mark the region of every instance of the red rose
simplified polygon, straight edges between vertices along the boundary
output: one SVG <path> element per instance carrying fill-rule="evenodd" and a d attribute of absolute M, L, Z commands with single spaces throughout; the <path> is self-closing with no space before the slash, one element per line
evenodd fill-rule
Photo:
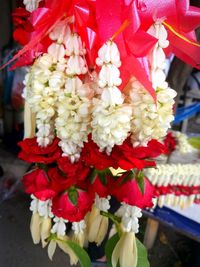
<path fill-rule="evenodd" d="M 113 159 L 117 162 L 118 167 L 119 167 L 125 170 L 129 170 L 135 168 L 139 169 L 139 170 L 144 168 L 147 167 L 154 166 L 157 164 L 151 158 L 157 157 L 165 151 L 165 146 L 157 141 L 155 140 L 151 140 L 146 147 L 133 147 L 129 137 L 127 138 L 122 145 L 118 146 L 115 146 L 113 150 L 111 155 Z"/>
<path fill-rule="evenodd" d="M 36 169 L 32 171 L 24 175 L 24 176 L 22 180 L 23 183 L 25 188 L 25 192 L 29 194 L 33 194 L 39 199 L 43 201 L 44 201 L 53 197 L 54 195 L 55 197 L 55 192 L 51 189 L 50 182 L 47 175 L 45 171 L 41 169 Z"/>
<path fill-rule="evenodd" d="M 54 162 L 60 157 L 61 153 L 61 151 L 58 145 L 59 139 L 55 138 L 52 143 L 46 147 L 40 147 L 37 142 L 36 138 L 27 138 L 17 144 L 21 147 L 21 150 L 18 156 L 21 159 L 27 162 L 32 163 L 38 163 L 49 164 Z"/>
<path fill-rule="evenodd" d="M 119 180 L 115 182 L 113 189 L 112 194 L 119 202 L 124 202 L 130 205 L 136 206 L 140 208 L 152 207 L 152 199 L 154 196 L 154 188 L 147 178 L 144 178 L 144 193 L 143 195 L 137 183 L 136 179 L 133 179 L 127 182 L 123 183 L 121 183 L 124 178 L 124 174 L 123 176 L 119 178 Z"/>
<path fill-rule="evenodd" d="M 85 165 L 83 161 L 79 160 L 78 162 L 72 163 L 71 162 L 68 157 L 62 157 L 58 159 L 57 162 L 59 169 L 69 178 L 75 178 L 75 179 L 80 181 L 85 179 L 88 175 L 90 171 L 90 168 L 86 166 Z"/>
<path fill-rule="evenodd" d="M 97 194 L 101 197 L 103 198 L 107 197 L 110 193 L 110 180 L 111 178 L 107 176 L 105 178 L 106 184 L 103 184 L 99 177 L 100 176 L 96 176 L 94 180 L 91 185 L 90 185 L 88 190 L 89 194 L 93 195 Z"/>
<path fill-rule="evenodd" d="M 57 196 L 53 198 L 52 205 L 52 212 L 53 212 L 55 216 L 64 218 L 65 219 L 70 221 L 71 222 L 77 222 L 83 219 L 84 219 L 85 216 L 91 209 L 92 204 L 94 199 L 88 193 L 88 192 L 78 189 L 75 193 L 76 194 L 76 203 L 73 203 L 72 199 L 70 199 L 69 192 L 69 191 Z"/>
<path fill-rule="evenodd" d="M 172 132 L 169 132 L 165 138 L 164 140 L 164 144 L 166 148 L 166 150 L 165 154 L 167 155 L 174 151 L 176 149 L 177 141 L 175 137 L 174 137 Z"/>
<path fill-rule="evenodd" d="M 157 139 L 152 139 L 152 140 L 148 142 L 147 146 L 146 148 L 145 146 L 146 150 L 145 158 L 155 158 L 165 153 L 166 149 L 165 145 L 164 145 L 156 140 Z"/>
<path fill-rule="evenodd" d="M 77 184 L 76 183 L 76 176 L 72 177 L 74 176 L 68 177 L 63 173 L 56 167 L 53 167 L 48 169 L 48 176 L 51 182 L 51 186 L 52 190 L 58 193 L 65 191 L 67 189 L 73 185 Z"/>
<path fill-rule="evenodd" d="M 105 152 L 100 152 L 98 147 L 97 144 L 92 141 L 91 136 L 89 136 L 89 138 L 88 142 L 84 144 L 84 147 L 82 151 L 81 158 L 86 164 L 87 166 L 94 167 L 94 168 L 99 170 L 103 170 L 110 167 L 117 168 L 116 162 L 115 161 L 112 157 L 108 156 Z"/>

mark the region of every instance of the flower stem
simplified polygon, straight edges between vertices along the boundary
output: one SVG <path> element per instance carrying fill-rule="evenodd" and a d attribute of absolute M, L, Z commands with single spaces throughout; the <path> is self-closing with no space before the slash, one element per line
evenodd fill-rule
<path fill-rule="evenodd" d="M 122 230 L 120 225 L 121 221 L 121 218 L 108 212 L 100 211 L 100 213 L 101 215 L 106 217 L 108 218 L 114 223 L 119 236 L 123 235 L 122 234 Z"/>

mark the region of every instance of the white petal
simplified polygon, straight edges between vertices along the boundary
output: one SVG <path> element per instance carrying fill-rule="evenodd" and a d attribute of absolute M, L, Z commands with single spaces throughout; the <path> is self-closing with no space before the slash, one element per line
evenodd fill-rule
<path fill-rule="evenodd" d="M 107 233 L 108 229 L 108 225 L 109 223 L 108 218 L 107 218 L 103 216 L 101 216 L 102 218 L 101 217 L 101 222 L 97 236 L 95 240 L 95 241 L 97 244 L 98 247 L 101 244 L 105 237 Z"/>
<path fill-rule="evenodd" d="M 121 246 L 123 243 L 123 236 L 122 236 L 116 245 L 114 249 L 112 254 L 111 261 L 113 267 L 117 267 L 117 266 L 119 259 L 120 254 Z"/>
<path fill-rule="evenodd" d="M 132 232 L 128 233 L 124 233 L 124 236 L 123 243 L 121 246 L 119 262 L 120 260 L 120 267 L 136 267 L 137 265 L 137 256 L 138 258 L 137 251 L 136 242 L 135 238 L 135 234 Z"/>
<path fill-rule="evenodd" d="M 49 258 L 52 262 L 54 254 L 56 249 L 56 245 L 57 245 L 55 240 L 51 240 L 48 246 L 47 253 L 48 251 L 48 253 Z"/>
<path fill-rule="evenodd" d="M 41 219 L 38 213 L 36 212 L 35 214 L 34 212 L 31 219 L 30 228 L 33 241 L 34 244 L 38 244 L 40 241 L 40 231 Z"/>
<path fill-rule="evenodd" d="M 42 219 L 41 228 L 41 237 L 42 247 L 44 248 L 48 243 L 47 244 L 46 239 L 50 236 L 50 232 L 52 224 L 51 223 L 51 219 L 49 218 L 44 218 Z"/>

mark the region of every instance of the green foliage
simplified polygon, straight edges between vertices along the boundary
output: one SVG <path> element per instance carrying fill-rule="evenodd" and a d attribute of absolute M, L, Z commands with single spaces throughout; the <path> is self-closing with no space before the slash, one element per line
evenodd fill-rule
<path fill-rule="evenodd" d="M 144 174 L 141 170 L 136 177 L 136 180 L 139 188 L 142 194 L 144 195 Z"/>
<path fill-rule="evenodd" d="M 75 187 L 71 187 L 68 192 L 68 196 L 72 204 L 77 205 L 78 201 L 78 193 L 76 188 Z"/>
<path fill-rule="evenodd" d="M 81 247 L 76 243 L 72 241 L 68 240 L 64 241 L 62 240 L 58 240 L 65 243 L 66 245 L 67 246 L 72 250 L 77 257 L 80 263 L 81 267 L 91 267 L 91 261 L 89 256 L 87 252 Z"/>
<path fill-rule="evenodd" d="M 135 174 L 132 170 L 127 172 L 126 172 L 123 179 L 120 184 L 121 185 L 122 185 L 129 181 L 133 179 L 135 175 Z"/>
<path fill-rule="evenodd" d="M 143 244 L 136 238 L 136 244 L 138 252 L 138 258 L 137 267 L 150 267 L 150 265 L 148 259 L 147 250 Z"/>

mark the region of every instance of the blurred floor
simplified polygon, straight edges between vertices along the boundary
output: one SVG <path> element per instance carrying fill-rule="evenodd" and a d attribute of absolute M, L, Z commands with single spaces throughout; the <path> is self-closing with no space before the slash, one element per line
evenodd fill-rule
<path fill-rule="evenodd" d="M 31 238 L 29 228 L 31 213 L 29 210 L 29 198 L 23 194 L 17 194 L 15 197 L 2 203 L 0 207 L 0 267 L 62 267 L 66 267 L 70 266 L 68 262 L 68 257 L 57 248 L 53 263 L 49 260 L 46 249 L 42 249 L 40 245 L 33 245 Z"/>

